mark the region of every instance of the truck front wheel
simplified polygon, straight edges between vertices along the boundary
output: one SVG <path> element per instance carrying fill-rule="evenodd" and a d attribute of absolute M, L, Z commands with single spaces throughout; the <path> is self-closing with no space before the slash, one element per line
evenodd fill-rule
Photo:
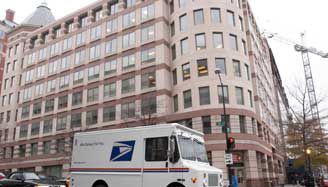
<path fill-rule="evenodd" d="M 108 186 L 105 181 L 100 180 L 96 182 L 91 186 L 94 187 L 108 187 Z"/>
<path fill-rule="evenodd" d="M 173 183 L 172 183 L 166 187 L 185 187 L 185 186 L 179 183 L 175 183 L 177 182 Z"/>

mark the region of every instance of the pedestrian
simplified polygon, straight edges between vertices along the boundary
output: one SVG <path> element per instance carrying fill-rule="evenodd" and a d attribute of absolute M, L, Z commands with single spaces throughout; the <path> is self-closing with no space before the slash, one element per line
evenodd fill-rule
<path fill-rule="evenodd" d="M 238 187 L 238 177 L 235 175 L 233 175 L 232 178 L 232 187 Z"/>

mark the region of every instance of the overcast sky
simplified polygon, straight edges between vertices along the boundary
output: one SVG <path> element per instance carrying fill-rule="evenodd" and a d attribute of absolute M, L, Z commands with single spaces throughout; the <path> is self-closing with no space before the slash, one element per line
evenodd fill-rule
<path fill-rule="evenodd" d="M 308 45 L 312 46 L 324 51 L 328 52 L 328 27 L 326 19 L 328 15 L 327 9 L 328 5 L 328 0 L 249 0 L 259 26 L 263 30 L 267 30 L 271 32 L 277 33 L 286 38 L 299 42 L 301 32 L 306 32 L 306 41 Z M 295 52 L 293 47 L 270 39 L 270 43 L 274 53 L 281 75 L 285 87 L 290 88 L 295 84 L 295 80 L 304 80 L 302 61 L 300 53 Z M 44 1 L 42 0 L 0 0 L 0 18 L 4 18 L 6 9 L 10 8 L 16 11 L 16 16 L 15 20 L 19 23 L 32 12 L 39 5 Z M 324 59 L 314 55 L 310 56 L 315 84 L 318 95 L 328 95 L 328 59 Z M 95 1 L 96 0 L 46 0 L 49 6 L 57 19 L 66 15 L 74 11 Z M 328 108 L 328 105 L 321 104 L 320 108 Z"/>

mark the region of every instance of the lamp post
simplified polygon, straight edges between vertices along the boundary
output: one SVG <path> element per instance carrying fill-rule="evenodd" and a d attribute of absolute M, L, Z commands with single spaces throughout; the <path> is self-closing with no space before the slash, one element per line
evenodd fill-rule
<path fill-rule="evenodd" d="M 230 149 L 228 147 L 229 136 L 227 120 L 225 101 L 224 86 L 223 81 L 222 83 L 221 72 L 222 74 L 221 69 L 217 68 L 215 70 L 215 74 L 217 74 L 219 78 L 221 90 L 223 99 L 222 98 L 223 110 L 224 119 L 223 120 L 225 133 L 226 143 L 226 150 L 225 152 L 226 154 L 231 153 Z M 232 181 L 231 170 L 230 165 L 226 165 L 227 169 L 227 174 L 229 182 L 229 186 L 232 186 Z"/>

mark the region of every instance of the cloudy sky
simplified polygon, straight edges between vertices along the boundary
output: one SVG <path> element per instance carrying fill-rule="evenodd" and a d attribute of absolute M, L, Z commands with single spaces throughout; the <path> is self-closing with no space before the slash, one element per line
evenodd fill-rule
<path fill-rule="evenodd" d="M 328 16 L 327 6 L 328 8 L 328 0 L 249 0 L 252 8 L 257 20 L 258 24 L 262 30 L 267 30 L 280 35 L 291 40 L 298 42 L 300 41 L 300 32 L 306 32 L 306 44 L 328 52 L 328 27 L 326 19 Z M 293 46 L 287 45 L 270 39 L 270 43 L 280 70 L 283 81 L 286 88 L 292 88 L 297 80 L 304 80 L 302 61 L 300 54 L 294 51 Z M 16 10 L 16 21 L 19 23 L 40 4 L 44 1 L 42 0 L 1 0 L 0 11 L 0 18 L 5 17 L 5 10 L 9 8 Z M 311 59 L 313 74 L 318 95 L 328 95 L 328 59 L 324 59 L 314 55 L 310 55 Z M 62 17 L 69 13 L 78 9 L 95 1 L 96 0 L 47 0 L 48 5 L 52 10 L 56 18 Z M 321 108 L 328 108 L 327 101 L 326 105 L 322 104 Z"/>

